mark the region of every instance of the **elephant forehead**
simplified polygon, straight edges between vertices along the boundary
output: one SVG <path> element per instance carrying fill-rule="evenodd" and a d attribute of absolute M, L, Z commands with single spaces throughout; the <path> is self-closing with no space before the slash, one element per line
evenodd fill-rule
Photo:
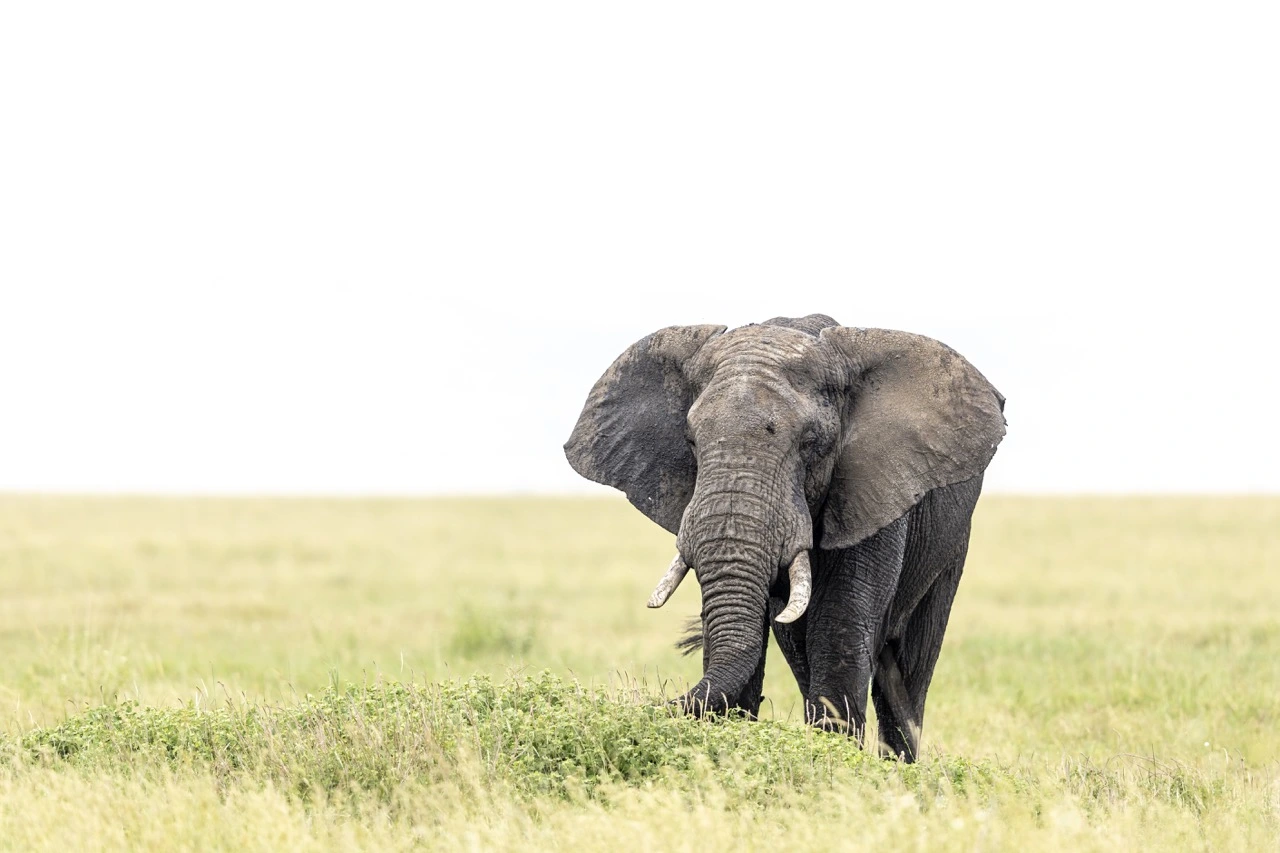
<path fill-rule="evenodd" d="M 802 357 L 808 354 L 818 341 L 814 336 L 787 327 L 763 325 L 751 325 L 734 329 L 719 337 L 716 342 L 726 355 L 744 352 L 756 352 L 773 355 L 782 359 Z"/>
<path fill-rule="evenodd" d="M 814 337 L 792 329 L 782 327 L 753 325 L 738 328 L 719 336 L 708 343 L 699 354 L 696 371 L 709 380 L 712 374 L 719 373 L 723 369 L 750 370 L 752 366 L 794 370 L 803 367 L 812 361 L 821 344 Z"/>
<path fill-rule="evenodd" d="M 788 380 L 768 369 L 735 369 L 734 364 L 719 370 L 691 407 L 688 417 L 691 424 L 707 421 L 719 422 L 723 425 L 736 424 L 747 429 L 773 422 L 776 427 L 793 423 L 813 408 L 813 404 L 795 389 Z"/>

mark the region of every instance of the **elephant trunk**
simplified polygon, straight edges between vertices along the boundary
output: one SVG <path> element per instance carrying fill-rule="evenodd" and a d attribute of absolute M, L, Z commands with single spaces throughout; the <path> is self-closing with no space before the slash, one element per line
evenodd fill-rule
<path fill-rule="evenodd" d="M 704 674 L 696 686 L 687 693 L 683 704 L 694 713 L 720 713 L 739 703 L 740 697 L 762 654 L 765 638 L 768 598 L 768 576 L 761 567 L 749 563 L 704 561 L 697 567 L 703 588 Z"/>
<path fill-rule="evenodd" d="M 732 706 L 755 708 L 759 697 L 740 696 L 762 660 L 768 627 L 769 591 L 784 559 L 790 564 L 799 525 L 767 497 L 779 494 L 777 486 L 739 471 L 709 469 L 700 477 L 699 486 L 686 512 L 680 535 L 680 552 L 696 570 L 702 591 L 704 677 L 681 700 L 692 713 L 721 712 Z M 804 558 L 793 573 L 793 594 L 787 621 L 799 617 L 807 603 L 809 584 L 808 558 L 803 550 Z"/>

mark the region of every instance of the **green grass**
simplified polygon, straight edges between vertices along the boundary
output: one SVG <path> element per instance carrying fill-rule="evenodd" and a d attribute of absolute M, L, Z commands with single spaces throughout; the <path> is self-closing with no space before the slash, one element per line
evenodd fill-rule
<path fill-rule="evenodd" d="M 804 790 L 830 784 L 849 770 L 876 786 L 891 779 L 927 793 L 945 780 L 957 790 L 985 790 L 1000 771 L 953 756 L 921 767 L 880 761 L 849 740 L 791 724 L 727 719 L 700 722 L 678 714 L 636 685 L 625 691 L 589 689 L 546 672 L 529 679 L 515 678 L 496 684 L 486 676 L 430 686 L 396 683 L 334 687 L 289 706 L 234 705 L 218 708 L 147 709 L 132 701 L 95 707 L 50 728 L 32 730 L 4 748 L 13 765 L 142 771 L 203 767 L 223 786 L 241 777 L 267 782 L 304 800 L 314 793 L 357 789 L 390 806 L 405 779 L 437 779 L 471 770 L 466 763 L 473 760 L 486 778 L 524 800 L 545 795 L 569 800 L 577 793 L 593 794 L 610 782 L 636 786 L 656 782 L 687 789 L 692 776 L 732 790 L 744 800 L 766 805 L 782 790 Z"/>
<path fill-rule="evenodd" d="M 663 702 L 698 677 L 698 663 L 671 648 L 699 599 L 692 580 L 659 612 L 643 605 L 669 559 L 673 540 L 620 500 L 224 500 L 9 496 L 0 504 L 0 849 L 614 848 L 711 849 L 733 846 L 1094 849 L 1276 849 L 1280 832 L 1280 498 L 983 498 L 970 555 L 930 697 L 921 764 L 908 767 L 872 759 L 848 741 L 800 726 L 799 694 L 781 656 L 771 648 L 763 723 L 673 717 Z"/>

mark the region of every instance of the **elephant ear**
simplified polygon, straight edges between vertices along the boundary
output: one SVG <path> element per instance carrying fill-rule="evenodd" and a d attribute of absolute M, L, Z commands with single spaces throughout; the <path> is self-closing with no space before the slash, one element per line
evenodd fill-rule
<path fill-rule="evenodd" d="M 898 331 L 836 327 L 823 330 L 820 338 L 845 356 L 850 397 L 845 407 L 843 433 L 823 515 L 822 549 L 846 548 L 864 539 L 904 514 L 930 490 L 973 478 L 984 472 L 1005 432 L 1004 398 L 970 362 L 946 345 L 926 337 Z"/>
<path fill-rule="evenodd" d="M 693 493 L 697 465 L 686 436 L 686 417 L 697 391 L 686 376 L 685 365 L 707 341 L 725 331 L 725 325 L 670 326 L 641 339 L 619 356 L 592 388 L 583 410 L 564 449 L 569 463 L 582 477 L 623 490 L 631 503 L 656 523 L 673 533 L 678 533 L 683 513 Z"/>

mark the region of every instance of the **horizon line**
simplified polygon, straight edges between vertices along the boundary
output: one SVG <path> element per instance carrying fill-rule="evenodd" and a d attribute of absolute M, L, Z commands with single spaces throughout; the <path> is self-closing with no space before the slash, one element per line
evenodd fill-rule
<path fill-rule="evenodd" d="M 444 500 L 528 499 L 627 501 L 625 494 L 567 490 L 555 491 L 524 489 L 472 491 L 364 490 L 304 491 L 284 490 L 112 489 L 37 489 L 0 487 L 0 499 L 27 498 L 176 499 L 251 500 Z M 1210 498 L 1233 499 L 1253 497 L 1280 498 L 1280 490 L 1256 489 L 1149 490 L 1139 489 L 1058 489 L 1024 490 L 996 489 L 982 492 L 982 497 L 1023 498 Z"/>

